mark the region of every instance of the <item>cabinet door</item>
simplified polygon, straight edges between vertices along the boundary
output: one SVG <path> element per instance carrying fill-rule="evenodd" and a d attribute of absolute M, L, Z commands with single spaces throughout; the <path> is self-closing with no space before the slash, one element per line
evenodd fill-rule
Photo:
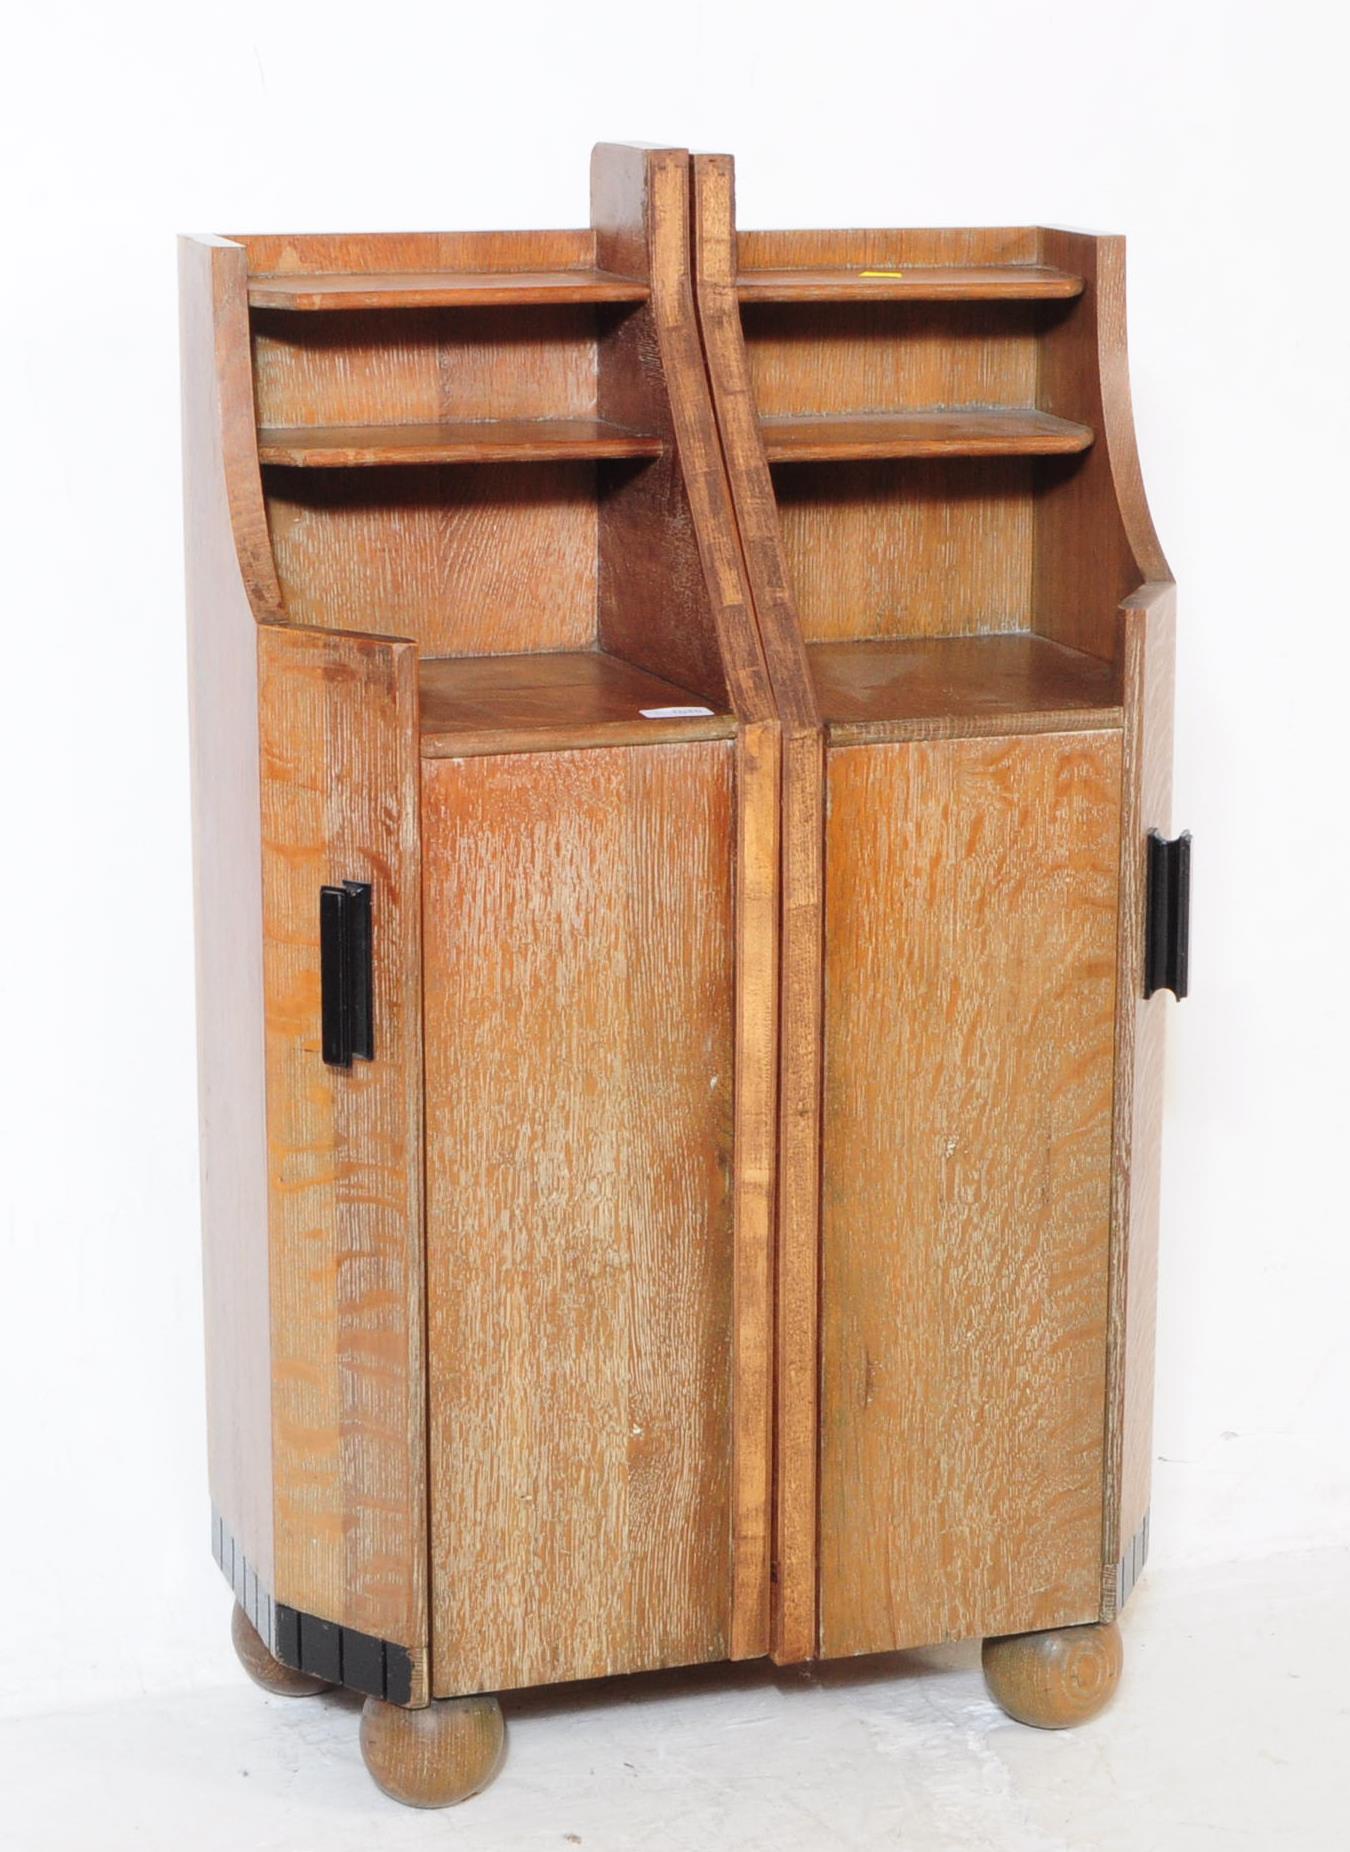
<path fill-rule="evenodd" d="M 850 746 L 828 754 L 822 1235 L 820 1645 L 826 1655 L 852 1654 L 1096 1619 L 1100 1597 L 1121 745 L 1118 732 Z"/>
<path fill-rule="evenodd" d="M 731 1489 L 734 742 L 715 741 L 427 761 L 423 783 L 433 1684 L 440 1696 L 722 1658 L 729 1648 Z"/>

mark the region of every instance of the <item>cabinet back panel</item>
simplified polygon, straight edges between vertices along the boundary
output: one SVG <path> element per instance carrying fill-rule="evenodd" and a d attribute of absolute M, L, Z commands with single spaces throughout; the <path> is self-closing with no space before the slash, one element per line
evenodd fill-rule
<path fill-rule="evenodd" d="M 264 470 L 271 538 L 288 615 L 296 623 L 403 636 L 416 640 L 423 655 L 506 653 L 586 648 L 596 635 L 597 477 L 594 463 L 566 462 L 335 470 Z"/>
<path fill-rule="evenodd" d="M 1099 1612 L 1121 747 L 1118 732 L 848 747 L 827 755 L 820 1555 L 821 1653 L 846 1655 L 1089 1621 Z"/>
<path fill-rule="evenodd" d="M 734 744 L 729 741 L 435 761 L 424 766 L 426 1073 L 434 1690 L 446 1696 L 722 1658 L 729 1650 L 731 1454 Z"/>
<path fill-rule="evenodd" d="M 1023 459 L 954 460 L 783 465 L 773 471 L 784 550 L 791 574 L 802 631 L 807 641 L 942 635 L 1030 628 L 1034 537 L 1033 462 Z"/>
<path fill-rule="evenodd" d="M 962 405 L 1035 405 L 1037 388 L 1037 330 L 1047 319 L 1043 304 L 979 301 L 960 303 L 755 304 L 742 309 L 752 383 L 760 416 L 832 414 Z"/>
<path fill-rule="evenodd" d="M 255 389 L 260 426 L 410 423 L 485 419 L 590 417 L 595 414 L 597 311 L 587 306 L 307 313 L 255 310 L 252 316 Z"/>

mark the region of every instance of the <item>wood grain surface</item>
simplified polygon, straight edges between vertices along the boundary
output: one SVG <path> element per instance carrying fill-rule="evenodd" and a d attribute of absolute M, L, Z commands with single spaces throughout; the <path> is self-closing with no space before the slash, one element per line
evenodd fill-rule
<path fill-rule="evenodd" d="M 660 710 L 704 705 L 696 694 L 652 675 L 621 659 L 595 650 L 512 656 L 423 659 L 419 665 L 421 748 L 424 756 L 451 757 L 477 752 L 553 749 L 560 745 L 578 746 L 724 737 L 736 732 L 735 718 L 725 713 L 671 715 Z"/>
<path fill-rule="evenodd" d="M 607 494 L 600 513 L 599 639 L 607 646 L 732 708 L 741 723 L 736 760 L 736 1074 L 734 1112 L 733 1215 L 735 1269 L 730 1657 L 755 1657 L 767 1651 L 770 1603 L 772 1237 L 775 1197 L 778 1021 L 770 992 L 777 971 L 779 730 L 703 362 L 691 276 L 689 159 L 684 150 L 598 145 L 592 155 L 591 206 L 599 262 L 649 280 L 650 308 L 616 320 L 599 344 L 598 408 L 603 416 L 663 435 L 667 447 L 660 461 L 626 473 Z"/>
<path fill-rule="evenodd" d="M 832 745 L 951 734 L 964 735 L 1118 727 L 1122 724 L 1119 679 L 1109 662 L 1062 647 L 1030 632 L 1006 634 L 813 644 L 807 649 L 818 701 Z"/>
<path fill-rule="evenodd" d="M 291 1607 L 407 1647 L 414 1657 L 413 1702 L 427 1698 L 426 1516 L 421 1133 L 420 893 L 415 649 L 409 644 L 265 625 L 258 634 L 273 1404 L 276 1520 L 275 1598 Z M 373 884 L 375 1058 L 342 1071 L 322 1063 L 319 887 L 349 879 Z"/>
<path fill-rule="evenodd" d="M 693 248 L 700 331 L 762 648 L 782 729 L 782 884 L 779 1001 L 778 1143 L 774 1329 L 775 1394 L 772 1655 L 781 1664 L 808 1658 L 815 1649 L 817 1446 L 817 1322 L 823 792 L 821 729 L 745 353 L 737 295 L 732 162 L 724 155 L 693 157 Z"/>
<path fill-rule="evenodd" d="M 252 306 L 297 311 L 369 310 L 392 307 L 526 306 L 543 303 L 626 302 L 642 300 L 647 293 L 642 283 L 594 269 L 550 271 L 422 272 L 366 276 L 356 273 L 253 278 L 249 286 L 249 301 Z"/>
<path fill-rule="evenodd" d="M 424 779 L 428 1260 L 435 1694 L 446 1696 L 725 1657 L 730 1647 L 734 1268 L 731 1171 L 733 1124 L 734 745 L 710 743 L 428 762 Z"/>
<path fill-rule="evenodd" d="M 381 1791 L 405 1805 L 432 1809 L 460 1803 L 488 1785 L 499 1770 L 505 1754 L 505 1730 L 500 1704 L 494 1696 L 476 1696 L 435 1703 L 413 1711 L 369 1697 L 363 1707 L 360 1728 L 361 1754 L 369 1772 Z"/>
<path fill-rule="evenodd" d="M 351 471 L 268 470 L 268 515 L 287 608 L 296 622 L 412 637 L 423 655 L 491 655 L 520 651 L 584 649 L 594 641 L 596 624 L 597 466 L 587 462 L 531 463 Z"/>
<path fill-rule="evenodd" d="M 595 267 L 595 232 L 588 227 L 572 229 L 374 233 L 309 233 L 235 234 L 236 240 L 245 247 L 250 275 L 264 279 L 270 287 L 281 277 L 323 277 L 349 274 L 378 280 L 410 273 L 443 274 L 521 273 L 584 270 Z"/>
<path fill-rule="evenodd" d="M 1058 320 L 1065 311 L 1031 302 L 903 303 L 869 301 L 841 306 L 813 303 L 772 305 L 755 302 L 742 304 L 742 319 L 756 401 L 764 417 L 825 417 L 926 411 L 939 407 L 1036 407 L 1038 334 L 1048 322 Z"/>
<path fill-rule="evenodd" d="M 595 419 L 508 419 L 412 424 L 309 426 L 261 429 L 258 435 L 261 462 L 311 468 L 342 468 L 443 463 L 509 462 L 650 457 L 661 454 L 661 439 Z"/>
<path fill-rule="evenodd" d="M 1036 512 L 1034 463 L 1016 458 L 805 464 L 774 471 L 781 542 L 792 579 L 801 634 L 809 643 L 857 638 L 945 636 L 1036 628 L 1033 575 Z"/>
<path fill-rule="evenodd" d="M 877 459 L 1057 455 L 1084 450 L 1093 442 L 1090 428 L 1027 407 L 972 408 L 849 413 L 844 415 L 764 416 L 760 422 L 769 462 L 788 463 Z"/>
<path fill-rule="evenodd" d="M 1047 260 L 1073 264 L 1085 278 L 1085 293 L 1071 315 L 1047 330 L 1041 344 L 1037 402 L 1045 411 L 1091 424 L 1101 440 L 1075 464 L 1043 464 L 1036 513 L 1035 602 L 1038 629 L 1061 642 L 1120 662 L 1125 638 L 1119 606 L 1143 584 L 1170 582 L 1171 575 L 1156 536 L 1144 494 L 1132 415 L 1125 327 L 1125 247 L 1123 238 L 1048 230 L 1041 235 Z"/>
<path fill-rule="evenodd" d="M 1118 982 L 1121 1002 L 1116 1064 L 1115 1166 L 1111 1282 L 1111 1340 L 1108 1361 L 1103 1619 L 1113 1618 L 1117 1596 L 1116 1568 L 1142 1524 L 1150 1506 L 1165 1030 L 1170 999 L 1165 992 L 1143 999 L 1147 832 L 1154 828 L 1170 835 L 1175 594 L 1170 582 L 1143 588 L 1123 610 L 1126 720 L 1120 886 L 1122 919 Z"/>
<path fill-rule="evenodd" d="M 1072 298 L 1082 293 L 1083 279 L 1053 266 L 1023 263 L 968 265 L 913 264 L 900 268 L 861 264 L 858 268 L 796 266 L 791 268 L 742 270 L 737 277 L 737 292 L 741 302 L 843 302 L 851 304 L 881 300 L 905 302 L 1052 299 Z"/>
<path fill-rule="evenodd" d="M 495 309 L 414 310 L 298 315 L 256 309 L 251 316 L 259 423 L 265 427 L 442 423 L 449 421 L 592 418 L 596 416 L 596 345 L 600 311 L 586 305 L 524 307 L 506 315 Z"/>
<path fill-rule="evenodd" d="M 838 1656 L 1092 1620 L 1098 1611 L 1103 1487 L 1101 1416 L 1105 1388 L 1121 736 L 1103 733 L 842 748 L 828 755 L 822 1302 L 820 1652 Z"/>

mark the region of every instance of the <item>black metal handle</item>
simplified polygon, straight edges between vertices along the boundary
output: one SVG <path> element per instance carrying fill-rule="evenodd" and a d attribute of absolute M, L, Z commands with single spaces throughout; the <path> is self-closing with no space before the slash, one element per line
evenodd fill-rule
<path fill-rule="evenodd" d="M 323 1061 L 330 1066 L 350 1067 L 353 1058 L 374 1059 L 373 1004 L 372 890 L 370 883 L 345 881 L 339 886 L 323 886 L 320 891 L 320 923 Z"/>
<path fill-rule="evenodd" d="M 1188 831 L 1170 842 L 1154 829 L 1148 835 L 1144 998 L 1149 998 L 1159 990 L 1170 989 L 1178 1000 L 1185 999 L 1188 989 L 1191 835 Z"/>

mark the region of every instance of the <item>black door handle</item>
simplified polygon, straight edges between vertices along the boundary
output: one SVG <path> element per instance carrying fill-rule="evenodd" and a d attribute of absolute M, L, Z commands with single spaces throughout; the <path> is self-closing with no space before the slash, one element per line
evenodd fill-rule
<path fill-rule="evenodd" d="M 372 884 L 345 880 L 340 886 L 323 886 L 320 891 L 321 988 L 322 996 L 322 1053 L 325 1064 L 349 1068 L 353 1058 L 374 1059 L 373 997 Z"/>

